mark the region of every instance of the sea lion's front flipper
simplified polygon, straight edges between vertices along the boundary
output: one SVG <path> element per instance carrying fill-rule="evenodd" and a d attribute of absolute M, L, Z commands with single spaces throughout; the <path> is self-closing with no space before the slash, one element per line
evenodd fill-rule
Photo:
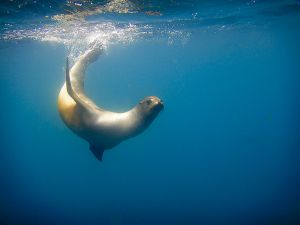
<path fill-rule="evenodd" d="M 91 107 L 85 101 L 80 98 L 74 90 L 72 86 L 69 71 L 69 63 L 68 58 L 67 56 L 66 63 L 66 88 L 68 93 L 78 105 L 85 109 L 89 109 Z"/>
<path fill-rule="evenodd" d="M 102 161 L 103 154 L 104 152 L 104 148 L 100 147 L 90 144 L 90 149 L 98 160 Z"/>

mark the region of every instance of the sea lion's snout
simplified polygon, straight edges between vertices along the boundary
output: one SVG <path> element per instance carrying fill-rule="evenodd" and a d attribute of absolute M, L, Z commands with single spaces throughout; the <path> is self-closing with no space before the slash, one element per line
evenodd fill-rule
<path fill-rule="evenodd" d="M 164 109 L 164 105 L 163 101 L 159 99 L 155 104 L 156 104 L 156 108 L 160 110 Z"/>
<path fill-rule="evenodd" d="M 162 100 L 156 97 L 151 97 L 153 98 L 152 102 L 153 100 L 153 109 L 157 111 L 159 111 L 163 110 L 164 106 L 164 104 Z"/>

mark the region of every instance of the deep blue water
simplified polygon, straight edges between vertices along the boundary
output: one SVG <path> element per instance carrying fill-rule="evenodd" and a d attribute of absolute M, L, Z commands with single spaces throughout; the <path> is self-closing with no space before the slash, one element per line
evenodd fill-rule
<path fill-rule="evenodd" d="M 300 224 L 300 62 L 300 7 L 298 1 L 141 1 L 134 13 L 107 12 L 87 17 L 85 21 L 70 25 L 52 20 L 51 16 L 65 12 L 65 4 L 54 1 L 45 2 L 35 7 L 18 7 L 18 0 L 1 4 L 0 55 L 0 95 L 1 99 L 0 126 L 0 225 L 68 224 L 89 225 L 212 224 L 220 225 L 235 224 L 293 225 Z M 64 81 L 65 58 L 70 54 L 74 59 L 80 50 L 88 48 L 86 38 L 95 35 L 97 41 L 104 41 L 107 46 L 105 53 L 89 68 L 85 87 L 87 95 L 102 107 L 117 111 L 125 111 L 132 107 L 145 96 L 156 95 L 165 101 L 165 109 L 144 133 L 123 143 L 111 150 L 105 152 L 103 162 L 99 162 L 89 150 L 86 142 L 75 135 L 64 125 L 57 112 L 57 95 Z M 159 11 L 160 16 L 146 14 L 148 10 Z M 94 4 L 100 6 L 108 2 L 99 1 Z M 49 4 L 55 5 L 49 10 Z"/>

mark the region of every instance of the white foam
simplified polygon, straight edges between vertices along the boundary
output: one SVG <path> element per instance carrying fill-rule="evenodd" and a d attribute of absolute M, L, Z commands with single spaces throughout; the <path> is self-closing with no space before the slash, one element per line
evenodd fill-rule
<path fill-rule="evenodd" d="M 82 53 L 96 45 L 100 45 L 105 49 L 114 44 L 129 44 L 140 38 L 161 38 L 165 38 L 168 44 L 171 44 L 175 41 L 179 40 L 184 41 L 188 38 L 188 34 L 186 34 L 182 31 L 177 31 L 173 29 L 165 28 L 153 28 L 151 25 L 143 23 L 144 24 L 121 23 L 109 21 L 104 21 L 90 22 L 83 20 L 59 20 L 54 23 L 45 25 L 40 25 L 39 27 L 29 28 L 9 29 L 5 30 L 0 39 L 11 40 L 35 40 L 37 41 L 54 43 L 63 45 L 67 48 L 69 57 L 72 63 Z"/>

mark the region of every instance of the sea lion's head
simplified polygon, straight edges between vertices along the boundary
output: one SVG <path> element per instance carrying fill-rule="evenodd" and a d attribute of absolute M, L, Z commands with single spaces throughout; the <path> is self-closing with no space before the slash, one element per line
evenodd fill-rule
<path fill-rule="evenodd" d="M 164 108 L 163 101 L 155 96 L 151 96 L 143 99 L 143 100 L 139 102 L 139 107 L 140 109 L 142 114 L 144 114 L 145 118 L 149 119 L 151 121 L 157 116 L 160 111 Z"/>

